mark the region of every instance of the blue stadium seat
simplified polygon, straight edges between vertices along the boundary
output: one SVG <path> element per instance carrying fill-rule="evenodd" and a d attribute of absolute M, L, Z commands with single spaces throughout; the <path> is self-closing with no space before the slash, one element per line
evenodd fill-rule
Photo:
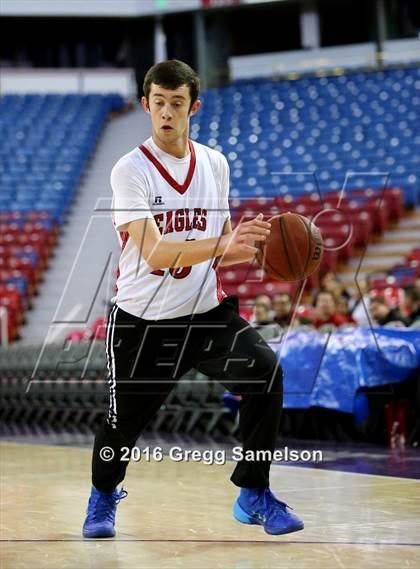
<path fill-rule="evenodd" d="M 61 223 L 80 180 L 83 169 L 92 152 L 107 115 L 112 110 L 119 110 L 123 105 L 123 99 L 118 95 L 101 95 L 97 94 L 83 95 L 29 95 L 5 95 L 0 100 L 0 210 L 7 213 L 13 211 L 45 210 L 53 214 L 57 222 Z"/>
<path fill-rule="evenodd" d="M 384 185 L 384 177 L 370 175 L 375 172 L 389 172 L 388 185 L 399 186 L 403 189 L 406 206 L 418 203 L 418 193 L 420 162 L 419 153 L 413 150 L 420 145 L 420 138 L 414 126 L 418 120 L 420 73 L 418 67 L 376 72 L 360 72 L 336 77 L 306 78 L 295 81 L 262 80 L 240 81 L 225 88 L 208 90 L 203 96 L 204 102 L 203 110 L 192 119 L 191 137 L 225 153 L 230 164 L 232 179 L 232 198 L 258 195 L 273 196 L 289 192 L 297 195 L 309 191 L 293 176 L 283 176 L 280 184 L 270 176 L 270 172 L 313 172 L 324 191 L 340 189 L 348 171 L 357 173 L 350 178 L 356 188 L 366 185 L 379 188 Z M 259 159 L 267 160 L 263 165 L 258 163 Z"/>

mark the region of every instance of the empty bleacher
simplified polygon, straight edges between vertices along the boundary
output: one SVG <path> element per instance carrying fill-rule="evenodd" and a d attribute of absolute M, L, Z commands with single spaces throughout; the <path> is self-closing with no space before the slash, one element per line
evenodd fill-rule
<path fill-rule="evenodd" d="M 374 72 L 360 72 L 328 77 L 308 77 L 294 81 L 260 80 L 240 81 L 226 88 L 211 90 L 205 94 L 203 109 L 193 120 L 191 137 L 222 152 L 227 156 L 230 165 L 231 183 L 230 193 L 233 225 L 262 211 L 267 217 L 287 211 L 295 211 L 312 219 L 321 229 L 325 247 L 321 270 L 341 271 L 349 261 L 353 279 L 359 261 L 354 255 L 360 255 L 372 238 L 376 240 L 391 226 L 404 217 L 406 209 L 416 207 L 419 202 L 420 155 L 418 151 L 420 138 L 414 124 L 418 116 L 420 76 L 418 67 Z M 297 287 L 296 283 L 282 283 L 263 276 L 256 266 L 242 266 L 221 268 L 225 292 L 236 292 L 245 303 L 260 295 L 285 291 L 294 294 Z M 308 280 L 307 287 L 317 286 L 317 274 Z"/>
<path fill-rule="evenodd" d="M 54 249 L 60 230 L 76 192 L 109 112 L 122 108 L 123 100 L 119 95 L 29 95 L 6 95 L 0 99 L 0 306 L 6 307 L 8 314 L 8 334 L 10 341 L 18 337 L 19 329 L 25 318 L 25 310 L 30 307 Z"/>
<path fill-rule="evenodd" d="M 379 72 L 365 72 L 329 77 L 309 77 L 294 81 L 259 80 L 239 82 L 224 88 L 205 92 L 203 110 L 194 117 L 191 132 L 192 138 L 223 152 L 229 160 L 231 171 L 231 198 L 279 197 L 287 194 L 298 195 L 340 190 L 391 187 L 402 188 L 405 206 L 418 204 L 418 191 L 420 155 L 414 150 L 419 147 L 420 138 L 415 126 L 418 118 L 420 75 L 419 67 L 402 69 L 391 69 Z"/>

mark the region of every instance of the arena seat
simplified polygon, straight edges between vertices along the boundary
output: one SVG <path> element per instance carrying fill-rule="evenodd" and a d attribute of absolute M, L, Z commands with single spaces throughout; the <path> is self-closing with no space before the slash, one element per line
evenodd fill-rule
<path fill-rule="evenodd" d="M 9 324 L 9 340 L 17 338 L 24 311 L 31 306 L 31 300 L 36 291 L 53 250 L 61 226 L 81 179 L 85 166 L 90 158 L 108 113 L 123 108 L 123 99 L 118 95 L 4 95 L 0 100 L 0 305 L 7 307 Z"/>
<path fill-rule="evenodd" d="M 415 284 L 416 279 L 420 278 L 420 248 L 414 248 L 406 257 L 406 261 L 395 265 L 388 270 L 386 274 L 380 274 L 372 276 L 372 288 L 377 291 L 382 291 L 386 289 L 395 289 L 399 290 L 401 295 L 402 289 L 406 286 Z"/>
<path fill-rule="evenodd" d="M 191 137 L 223 152 L 228 157 L 231 173 L 231 198 L 266 198 L 289 194 L 307 196 L 319 190 L 323 193 L 352 189 L 364 191 L 368 189 L 378 191 L 384 188 L 401 188 L 405 205 L 416 205 L 418 198 L 420 155 L 412 151 L 413 143 L 419 145 L 420 137 L 415 128 L 418 107 L 419 67 L 408 67 L 380 71 L 351 73 L 339 76 L 308 77 L 297 80 L 256 80 L 242 81 L 223 88 L 209 90 L 203 95 L 204 103 L 201 111 L 192 120 Z M 399 214 L 395 207 L 391 212 L 391 217 Z"/>

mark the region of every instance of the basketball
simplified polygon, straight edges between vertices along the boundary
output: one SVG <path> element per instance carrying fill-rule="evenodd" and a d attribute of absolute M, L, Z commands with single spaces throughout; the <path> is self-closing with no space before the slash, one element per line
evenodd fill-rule
<path fill-rule="evenodd" d="M 267 274 L 281 281 L 299 281 L 311 275 L 319 266 L 322 260 L 323 246 L 320 231 L 309 219 L 296 213 L 289 212 L 272 217 L 269 221 L 271 225 L 271 232 L 266 242 L 258 245 L 260 250 L 257 254 L 257 260 Z"/>

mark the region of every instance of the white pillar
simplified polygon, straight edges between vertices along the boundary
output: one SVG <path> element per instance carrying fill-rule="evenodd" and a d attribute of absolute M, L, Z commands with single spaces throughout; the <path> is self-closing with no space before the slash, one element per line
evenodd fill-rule
<path fill-rule="evenodd" d="M 320 47 L 320 24 L 319 13 L 316 4 L 312 2 L 306 2 L 301 4 L 300 21 L 300 30 L 302 47 L 306 49 L 315 49 Z"/>
<path fill-rule="evenodd" d="M 162 22 L 160 18 L 155 18 L 154 37 L 154 62 L 155 64 L 162 61 L 167 60 L 166 36 L 163 29 Z"/>
<path fill-rule="evenodd" d="M 195 50 L 197 65 L 197 71 L 200 77 L 201 90 L 205 90 L 207 87 L 207 65 L 206 42 L 206 31 L 203 11 L 197 11 L 194 15 L 194 28 Z"/>
<path fill-rule="evenodd" d="M 1 339 L 0 344 L 7 347 L 9 343 L 8 330 L 8 313 L 6 308 L 4 307 L 0 307 L 0 316 L 1 336 L 0 334 Z"/>
<path fill-rule="evenodd" d="M 376 7 L 375 5 L 376 10 L 377 30 L 377 51 L 382 52 L 384 47 L 384 43 L 387 38 L 387 33 L 386 14 L 384 2 L 383 0 L 376 0 Z"/>

